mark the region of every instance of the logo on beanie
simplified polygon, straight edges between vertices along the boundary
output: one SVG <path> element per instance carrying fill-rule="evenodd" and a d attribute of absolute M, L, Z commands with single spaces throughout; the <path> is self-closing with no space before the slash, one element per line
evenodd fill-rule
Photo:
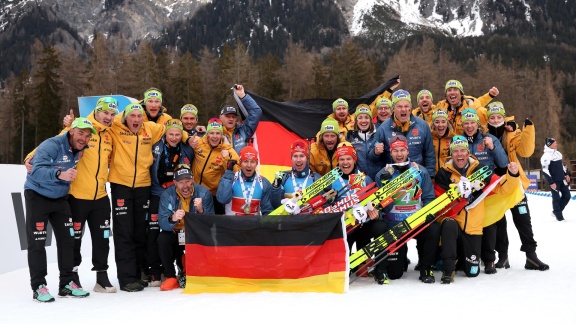
<path fill-rule="evenodd" d="M 158 92 L 149 92 L 147 93 L 148 97 L 159 97 L 160 95 L 160 93 Z"/>
<path fill-rule="evenodd" d="M 332 125 L 326 125 L 324 129 L 326 130 L 324 131 L 334 131 L 335 129 L 336 128 Z"/>

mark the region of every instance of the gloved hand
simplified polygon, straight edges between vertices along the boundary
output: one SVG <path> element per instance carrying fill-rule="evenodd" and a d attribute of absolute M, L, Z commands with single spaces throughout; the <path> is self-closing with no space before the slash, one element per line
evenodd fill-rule
<path fill-rule="evenodd" d="M 282 199 L 281 202 L 283 204 L 284 208 L 288 213 L 292 215 L 300 213 L 301 209 L 298 205 L 293 199 L 285 198 L 286 199 Z"/>
<path fill-rule="evenodd" d="M 380 180 L 382 184 L 386 183 L 387 182 L 391 179 L 392 175 L 388 170 L 386 170 L 380 174 Z"/>
<path fill-rule="evenodd" d="M 461 178 L 457 185 L 457 190 L 460 194 L 462 197 L 467 198 L 471 195 L 472 191 L 472 186 L 469 180 L 465 177 L 461 177 Z"/>
<path fill-rule="evenodd" d="M 232 160 L 232 159 L 227 161 L 227 170 L 234 171 L 234 167 L 237 163 L 237 160 Z"/>
<path fill-rule="evenodd" d="M 282 181 L 284 176 L 284 172 L 282 171 L 277 171 L 275 174 L 274 180 L 272 185 L 273 185 L 274 188 L 278 188 L 282 183 Z"/>
<path fill-rule="evenodd" d="M 507 124 L 506 125 L 511 127 L 512 128 L 512 132 L 516 130 L 516 123 L 513 121 L 509 121 L 505 123 Z"/>
<path fill-rule="evenodd" d="M 526 118 L 524 124 L 526 126 L 533 125 L 533 123 L 530 119 Z"/>

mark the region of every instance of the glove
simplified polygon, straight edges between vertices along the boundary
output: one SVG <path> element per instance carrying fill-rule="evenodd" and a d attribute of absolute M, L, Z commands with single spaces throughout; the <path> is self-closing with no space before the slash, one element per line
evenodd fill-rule
<path fill-rule="evenodd" d="M 382 184 L 383 184 L 391 179 L 392 175 L 392 174 L 387 171 L 385 171 L 380 174 L 380 180 Z"/>
<path fill-rule="evenodd" d="M 363 223 L 367 220 L 368 216 L 364 207 L 360 205 L 355 205 L 353 208 L 352 212 L 355 218 L 359 223 Z"/>
<path fill-rule="evenodd" d="M 462 197 L 467 198 L 471 195 L 472 191 L 472 187 L 470 181 L 465 177 L 461 177 L 461 178 L 457 185 L 457 190 L 460 194 Z"/>
<path fill-rule="evenodd" d="M 512 131 L 515 131 L 516 129 L 516 123 L 513 121 L 508 121 L 506 124 L 511 127 L 512 127 Z"/>
<path fill-rule="evenodd" d="M 232 159 L 227 161 L 227 170 L 234 171 L 234 167 L 237 163 L 237 161 Z"/>
<path fill-rule="evenodd" d="M 281 203 L 283 204 L 285 210 L 290 214 L 296 214 L 300 213 L 301 209 L 295 201 L 291 199 L 287 198 L 283 199 L 282 199 Z"/>
<path fill-rule="evenodd" d="M 524 125 L 526 126 L 533 125 L 533 123 L 530 119 L 526 118 L 525 121 Z"/>
<path fill-rule="evenodd" d="M 280 186 L 282 183 L 283 178 L 284 174 L 285 173 L 281 171 L 277 171 L 275 174 L 274 180 L 273 183 L 273 187 L 276 188 L 280 187 Z"/>

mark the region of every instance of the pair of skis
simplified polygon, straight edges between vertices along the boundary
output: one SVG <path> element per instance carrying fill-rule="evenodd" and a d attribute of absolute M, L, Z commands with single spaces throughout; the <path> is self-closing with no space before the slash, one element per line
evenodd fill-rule
<path fill-rule="evenodd" d="M 350 284 L 357 278 L 355 275 L 366 270 L 366 265 L 361 266 L 362 263 L 371 258 L 380 258 L 384 253 L 389 255 L 397 250 L 422 231 L 430 224 L 452 208 L 452 205 L 462 196 L 455 185 L 431 202 L 403 221 L 392 228 L 387 232 L 377 237 L 371 242 L 350 256 L 350 269 L 359 268 L 351 275 Z M 480 169 L 476 171 L 468 178 L 470 182 L 478 181 L 482 182 L 489 177 L 493 173 L 486 165 Z M 385 258 L 377 261 L 376 263 L 382 262 Z"/>

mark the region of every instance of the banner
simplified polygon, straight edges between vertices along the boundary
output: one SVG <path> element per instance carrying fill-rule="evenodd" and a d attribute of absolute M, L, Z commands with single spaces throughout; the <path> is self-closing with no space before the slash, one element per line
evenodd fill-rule
<path fill-rule="evenodd" d="M 275 292 L 321 292 L 344 293 L 348 286 L 348 249 L 341 213 L 312 215 L 272 216 L 222 216 L 187 213 L 185 221 L 186 227 L 186 286 L 184 293 L 194 294 L 201 293 L 224 293 L 268 291 Z"/>
<path fill-rule="evenodd" d="M 538 177 L 535 175 L 528 174 L 526 175 L 530 182 L 530 184 L 528 188 L 527 187 L 527 191 L 538 191 Z"/>
<path fill-rule="evenodd" d="M 100 96 L 94 96 L 78 97 L 78 102 L 80 117 L 87 117 L 90 112 L 96 107 L 97 100 L 107 95 L 102 95 Z M 116 99 L 118 103 L 118 113 L 122 112 L 126 106 L 130 103 L 139 101 L 137 99 L 121 95 L 108 95 Z"/>

